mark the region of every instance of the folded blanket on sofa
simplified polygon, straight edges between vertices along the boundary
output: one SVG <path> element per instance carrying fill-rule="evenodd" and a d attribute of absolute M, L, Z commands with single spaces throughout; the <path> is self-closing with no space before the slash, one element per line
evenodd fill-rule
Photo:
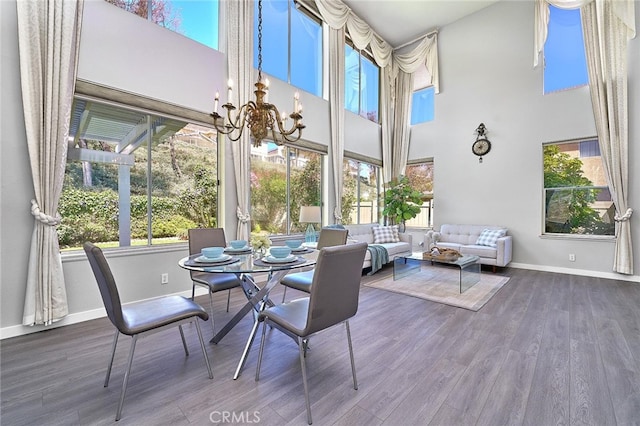
<path fill-rule="evenodd" d="M 372 275 L 376 272 L 382 268 L 382 266 L 389 262 L 389 255 L 387 250 L 384 246 L 376 244 L 369 244 L 367 248 L 371 255 L 371 271 L 366 275 Z"/>

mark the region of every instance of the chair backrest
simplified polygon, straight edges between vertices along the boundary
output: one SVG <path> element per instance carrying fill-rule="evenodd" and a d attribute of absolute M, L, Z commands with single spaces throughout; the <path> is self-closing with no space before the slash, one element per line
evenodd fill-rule
<path fill-rule="evenodd" d="M 215 246 L 222 247 L 226 247 L 226 242 L 225 233 L 223 228 L 194 228 L 188 230 L 189 248 L 189 254 L 191 255 L 201 253 L 202 248 Z"/>
<path fill-rule="evenodd" d="M 350 244 L 324 248 L 320 250 L 313 277 L 309 299 L 309 310 L 304 334 L 308 335 L 346 320 L 355 315 L 358 308 L 359 295 L 363 264 L 367 247 L 366 243 Z"/>
<path fill-rule="evenodd" d="M 99 288 L 102 299 L 109 318 L 113 324 L 118 330 L 122 331 L 124 327 L 124 323 L 121 304 L 117 287 L 113 275 L 101 249 L 90 242 L 85 242 L 83 246 Z"/>
<path fill-rule="evenodd" d="M 345 245 L 347 240 L 348 230 L 344 229 L 340 229 L 322 228 L 320 232 L 319 241 L 318 239 L 317 249 L 321 249 L 326 247 L 330 247 L 340 245 Z"/>

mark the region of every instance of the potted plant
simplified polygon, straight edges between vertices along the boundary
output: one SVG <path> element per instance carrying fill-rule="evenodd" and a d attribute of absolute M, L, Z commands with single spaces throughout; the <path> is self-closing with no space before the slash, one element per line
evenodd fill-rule
<path fill-rule="evenodd" d="M 421 212 L 422 198 L 422 193 L 412 188 L 407 177 L 402 175 L 396 179 L 392 179 L 387 185 L 384 195 L 384 205 L 383 214 L 387 219 L 387 223 L 391 225 L 395 224 L 400 225 L 402 231 L 404 231 L 405 221 L 415 217 Z"/>

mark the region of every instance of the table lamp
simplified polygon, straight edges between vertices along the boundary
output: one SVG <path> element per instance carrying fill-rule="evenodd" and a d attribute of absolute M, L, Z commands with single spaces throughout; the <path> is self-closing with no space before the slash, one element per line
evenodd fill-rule
<path fill-rule="evenodd" d="M 313 224 L 321 222 L 321 211 L 320 206 L 301 206 L 300 211 L 299 223 L 308 223 L 308 225 L 305 234 L 305 242 L 316 242 L 316 232 Z"/>

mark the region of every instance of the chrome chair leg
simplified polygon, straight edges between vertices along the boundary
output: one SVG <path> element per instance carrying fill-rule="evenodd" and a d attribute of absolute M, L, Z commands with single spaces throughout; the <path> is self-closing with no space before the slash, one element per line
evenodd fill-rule
<path fill-rule="evenodd" d="M 282 303 L 286 302 L 285 301 L 286 294 L 287 290 L 287 287 L 285 286 L 283 286 L 284 288 L 282 300 Z"/>
<path fill-rule="evenodd" d="M 181 337 L 182 343 L 185 351 L 185 355 L 189 357 L 189 353 L 185 338 L 183 330 L 182 325 L 179 325 L 179 330 Z"/>
<path fill-rule="evenodd" d="M 348 320 L 346 321 L 345 321 L 347 336 L 349 350 L 352 372 L 353 379 L 354 385 L 354 389 L 357 390 L 358 388 L 356 376 L 355 364 L 353 352 L 352 343 L 349 324 Z"/>
<path fill-rule="evenodd" d="M 215 330 L 214 317 L 213 298 L 211 290 L 209 289 L 210 312 L 210 318 L 213 335 L 215 336 Z"/>
<path fill-rule="evenodd" d="M 208 372 L 209 378 L 213 380 L 213 374 L 208 356 L 206 350 L 206 349 L 203 338 L 201 328 L 199 322 L 197 318 L 194 318 L 196 329 L 198 336 L 205 361 Z"/>
<path fill-rule="evenodd" d="M 229 312 L 230 300 L 231 289 L 228 290 L 228 294 L 227 303 L 226 312 Z"/>
<path fill-rule="evenodd" d="M 127 387 L 135 349 L 135 346 L 137 341 L 138 335 L 134 335 L 132 338 L 132 341 L 129 353 L 127 368 L 125 372 L 121 393 L 117 409 L 116 421 L 120 420 L 123 405 Z"/>
<path fill-rule="evenodd" d="M 109 380 L 112 367 L 114 359 L 117 343 L 119 335 L 119 330 L 116 329 L 112 345 L 111 355 L 110 360 L 108 364 L 106 375 L 104 383 L 104 387 L 108 387 Z"/>
<path fill-rule="evenodd" d="M 300 358 L 304 390 L 308 424 L 311 425 L 312 423 L 311 411 L 310 404 L 308 387 L 307 380 L 307 376 L 305 359 L 303 346 L 304 347 L 303 339 L 300 337 L 298 337 L 299 357 Z"/>
<path fill-rule="evenodd" d="M 267 325 L 265 320 L 263 323 L 261 340 L 258 357 L 257 365 L 256 369 L 255 382 L 259 381 L 259 378 L 263 353 L 265 343 L 266 335 L 266 331 Z"/>

